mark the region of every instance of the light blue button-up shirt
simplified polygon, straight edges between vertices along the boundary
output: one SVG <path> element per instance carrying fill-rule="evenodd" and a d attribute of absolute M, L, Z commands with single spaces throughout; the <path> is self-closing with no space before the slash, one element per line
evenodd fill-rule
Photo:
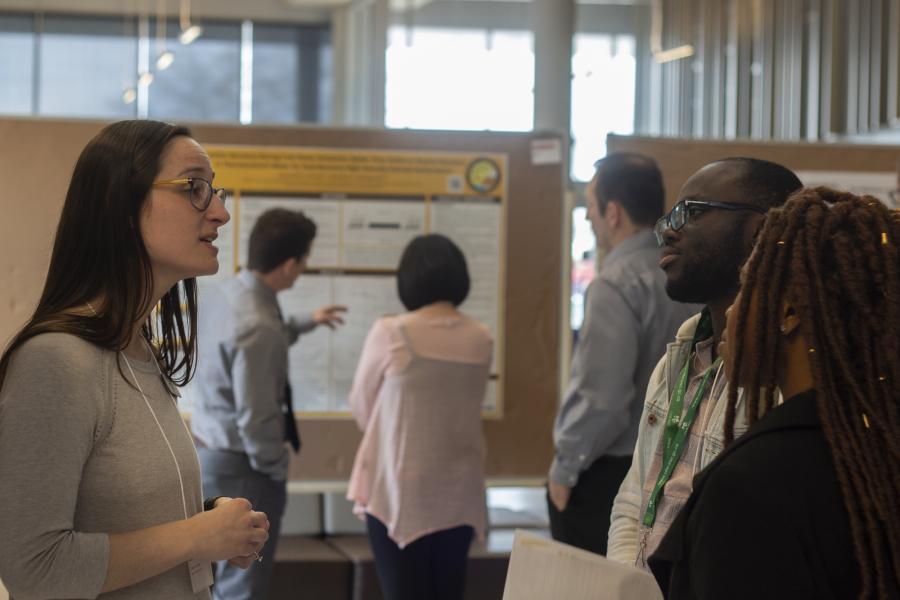
<path fill-rule="evenodd" d="M 198 356 L 196 373 L 192 383 L 194 402 L 191 423 L 193 433 L 206 446 L 213 449 L 245 453 L 253 469 L 282 481 L 287 475 L 289 455 L 285 442 L 284 397 L 288 375 L 288 350 L 301 334 L 316 328 L 312 318 L 302 321 L 294 319 L 283 320 L 275 292 L 249 271 L 245 270 L 220 285 L 203 290 L 198 311 Z"/>
<path fill-rule="evenodd" d="M 574 354 L 569 385 L 554 426 L 555 456 L 549 476 L 554 482 L 571 487 L 577 483 L 578 475 L 602 455 L 627 456 L 633 454 L 646 389 L 653 369 L 680 326 L 686 319 L 700 310 L 699 306 L 673 302 L 665 292 L 665 273 L 658 266 L 660 251 L 653 233 L 647 230 L 628 238 L 615 247 L 606 257 L 599 273 L 587 290 L 585 317 Z"/>

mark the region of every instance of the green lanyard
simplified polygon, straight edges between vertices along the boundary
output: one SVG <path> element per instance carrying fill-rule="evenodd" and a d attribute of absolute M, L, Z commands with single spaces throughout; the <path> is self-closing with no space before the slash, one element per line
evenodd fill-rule
<path fill-rule="evenodd" d="M 675 467 L 681 455 L 692 424 L 695 418 L 700 404 L 709 384 L 712 375 L 718 368 L 722 361 L 721 356 L 707 369 L 689 406 L 686 414 L 682 417 L 683 405 L 688 385 L 689 369 L 695 352 L 691 352 L 681 372 L 671 400 L 665 423 L 663 454 L 663 464 L 655 485 L 653 489 L 643 519 L 643 526 L 652 527 L 655 521 L 657 507 L 663 488 L 672 476 Z"/>

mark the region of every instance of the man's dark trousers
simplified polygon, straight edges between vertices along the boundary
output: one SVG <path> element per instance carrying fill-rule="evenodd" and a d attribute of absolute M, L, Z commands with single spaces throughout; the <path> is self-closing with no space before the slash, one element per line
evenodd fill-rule
<path fill-rule="evenodd" d="M 606 555 L 612 507 L 616 495 L 631 465 L 632 456 L 603 456 L 593 462 L 589 468 L 581 473 L 564 511 L 560 512 L 551 501 L 548 494 L 547 499 L 551 533 L 555 540 L 602 555 Z"/>

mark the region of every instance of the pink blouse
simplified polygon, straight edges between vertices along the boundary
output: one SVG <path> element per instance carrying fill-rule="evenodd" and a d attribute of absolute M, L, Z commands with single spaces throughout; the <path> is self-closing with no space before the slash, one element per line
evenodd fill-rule
<path fill-rule="evenodd" d="M 384 523 L 390 536 L 401 548 L 429 533 L 464 525 L 472 525 L 479 539 L 483 539 L 486 522 L 484 468 L 485 452 L 481 413 L 492 357 L 493 343 L 488 329 L 473 319 L 457 313 L 438 316 L 429 307 L 403 315 L 379 319 L 369 332 L 353 382 L 348 404 L 364 434 L 356 455 L 347 498 L 355 502 L 355 513 L 362 518 L 366 512 Z"/>

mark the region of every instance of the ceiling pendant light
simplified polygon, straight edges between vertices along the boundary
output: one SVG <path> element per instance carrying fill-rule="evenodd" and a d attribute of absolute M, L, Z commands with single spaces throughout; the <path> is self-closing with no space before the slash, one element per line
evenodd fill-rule
<path fill-rule="evenodd" d="M 179 39 L 182 44 L 187 45 L 193 42 L 201 35 L 203 30 L 201 26 L 195 24 L 191 24 L 191 13 L 190 0 L 181 0 L 180 7 L 180 22 L 181 32 Z"/>
<path fill-rule="evenodd" d="M 138 80 L 138 84 L 141 86 L 149 86 L 154 80 L 154 74 L 150 71 L 141 73 Z"/>
<path fill-rule="evenodd" d="M 652 55 L 655 61 L 660 64 L 679 60 L 693 56 L 695 52 L 693 45 L 687 44 L 667 49 L 663 49 L 662 45 L 663 19 L 664 21 L 662 0 L 654 0 L 652 7 L 651 24 L 651 33 L 650 38 Z"/>
<path fill-rule="evenodd" d="M 157 27 L 156 44 L 158 55 L 156 62 L 156 67 L 159 72 L 168 69 L 174 61 L 175 57 L 174 53 L 166 48 L 167 44 L 166 29 L 167 25 L 166 4 L 166 0 L 157 0 L 157 6 L 156 23 Z"/>

